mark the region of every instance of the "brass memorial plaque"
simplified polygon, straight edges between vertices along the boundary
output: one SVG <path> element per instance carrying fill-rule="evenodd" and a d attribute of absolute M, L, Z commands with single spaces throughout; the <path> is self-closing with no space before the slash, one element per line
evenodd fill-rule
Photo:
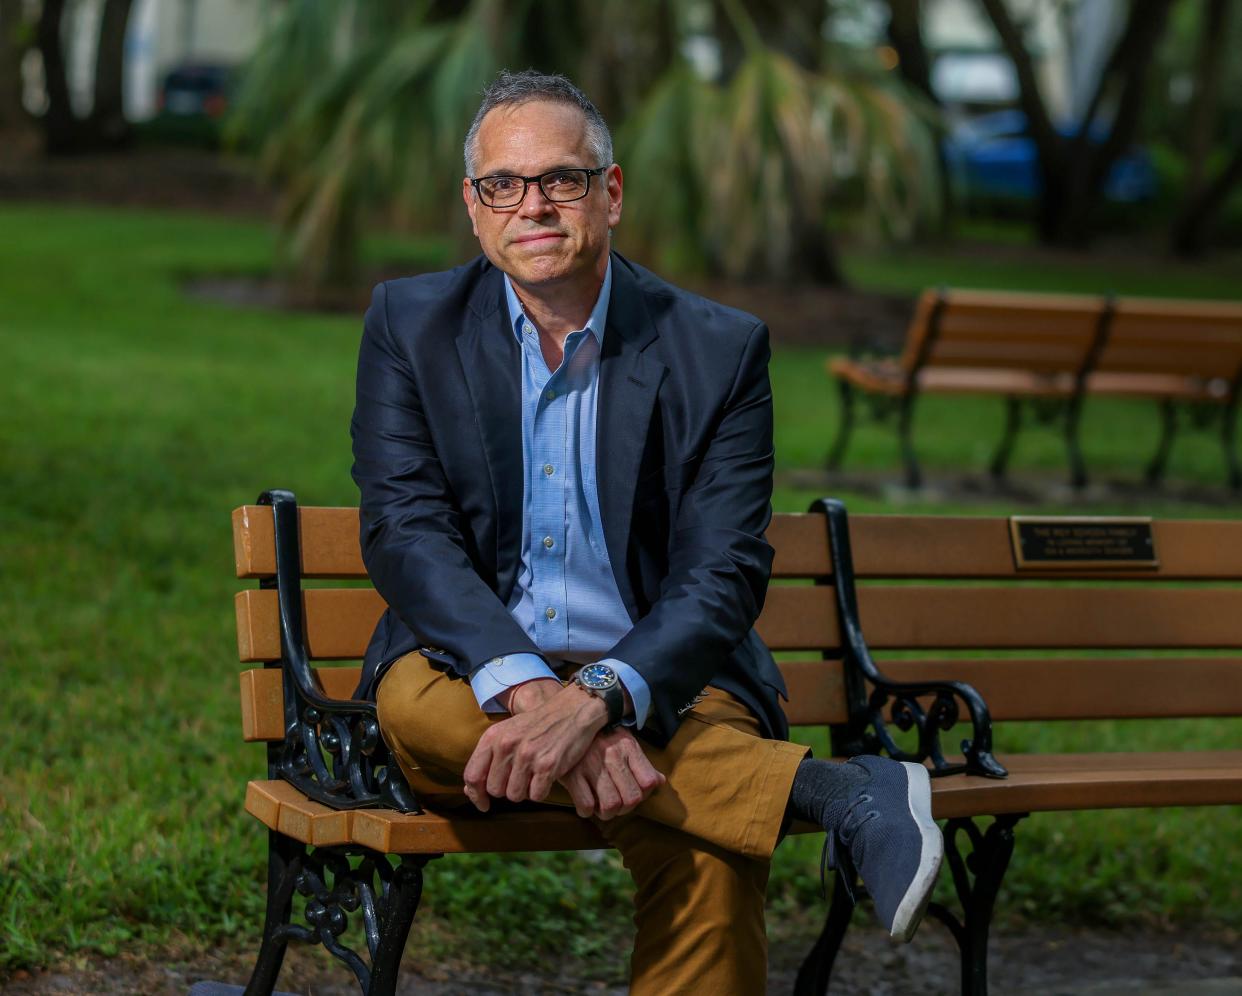
<path fill-rule="evenodd" d="M 1010 516 L 1010 529 L 1015 563 L 1018 569 L 1051 570 L 1150 569 L 1159 567 L 1155 548 L 1151 520 L 1147 517 L 1084 517 Z"/>

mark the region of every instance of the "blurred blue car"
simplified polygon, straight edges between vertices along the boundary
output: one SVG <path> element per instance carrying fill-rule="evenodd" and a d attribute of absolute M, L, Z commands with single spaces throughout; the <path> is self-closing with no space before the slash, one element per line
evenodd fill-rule
<path fill-rule="evenodd" d="M 1005 110 L 985 114 L 964 121 L 953 129 L 943 143 L 945 163 L 954 189 L 967 200 L 1032 200 L 1038 196 L 1040 184 L 1036 147 L 1028 129 L 1026 116 L 1021 110 Z M 1152 199 L 1157 192 L 1157 176 L 1149 155 L 1141 147 L 1124 152 L 1112 166 L 1103 186 L 1106 200 L 1121 203 L 1134 203 Z M 1092 135 L 1092 141 L 1103 142 L 1104 134 Z M 1069 128 L 1060 128 L 1062 134 L 1073 134 Z"/>

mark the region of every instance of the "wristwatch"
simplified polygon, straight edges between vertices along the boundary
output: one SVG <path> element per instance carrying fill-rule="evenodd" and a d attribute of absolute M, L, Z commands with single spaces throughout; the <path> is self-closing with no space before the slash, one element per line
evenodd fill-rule
<path fill-rule="evenodd" d="M 606 728 L 612 728 L 619 725 L 624 715 L 625 703 L 624 691 L 616 671 L 607 664 L 593 663 L 583 667 L 573 675 L 573 681 L 588 693 L 603 700 L 606 706 L 608 715 Z"/>

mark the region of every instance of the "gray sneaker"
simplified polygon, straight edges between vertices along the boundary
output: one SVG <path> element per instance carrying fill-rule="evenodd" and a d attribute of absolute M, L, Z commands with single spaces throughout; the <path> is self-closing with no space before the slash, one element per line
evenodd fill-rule
<path fill-rule="evenodd" d="M 866 770 L 870 779 L 857 787 L 845 805 L 838 827 L 828 829 L 826 848 L 830 866 L 842 869 L 848 882 L 856 871 L 874 902 L 877 915 L 893 938 L 909 942 L 919 925 L 931 895 L 943 856 L 943 838 L 931 815 L 931 789 L 927 770 L 921 765 L 866 755 L 853 758 L 848 762 Z"/>

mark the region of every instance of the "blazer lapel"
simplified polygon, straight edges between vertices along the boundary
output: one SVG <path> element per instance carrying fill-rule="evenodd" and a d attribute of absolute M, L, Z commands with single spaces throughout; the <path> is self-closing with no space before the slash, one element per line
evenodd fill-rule
<path fill-rule="evenodd" d="M 666 366 L 643 352 L 658 336 L 634 274 L 619 256 L 612 254 L 612 288 L 601 358 L 597 424 L 596 468 L 602 521 L 607 549 L 620 594 L 632 616 L 637 619 L 638 605 L 626 569 L 634 494 L 654 404 Z"/>
<path fill-rule="evenodd" d="M 498 594 L 507 599 L 516 577 L 522 534 L 523 468 L 521 424 L 520 350 L 510 327 L 504 300 L 503 279 L 500 271 L 491 266 L 479 281 L 467 305 L 466 320 L 456 345 L 472 402 L 491 479 L 496 512 L 496 555 Z"/>

